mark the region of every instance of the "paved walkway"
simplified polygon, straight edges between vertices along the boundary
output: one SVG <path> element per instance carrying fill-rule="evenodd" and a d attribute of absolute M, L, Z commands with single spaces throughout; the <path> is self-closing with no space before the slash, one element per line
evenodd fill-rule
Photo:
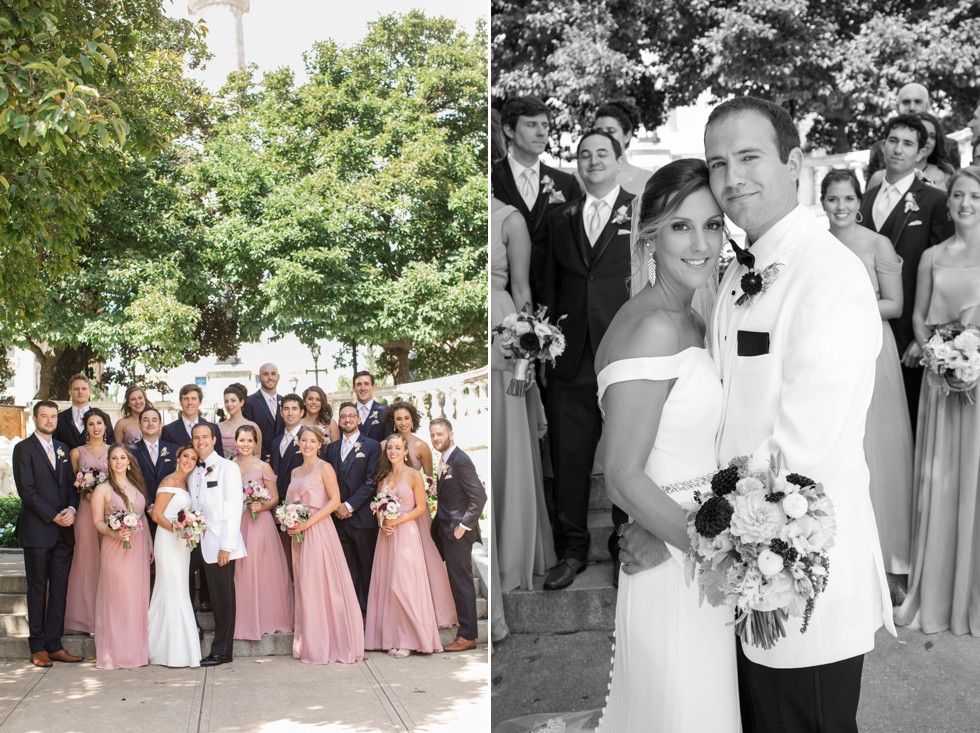
<path fill-rule="evenodd" d="M 0 733 L 168 730 L 176 732 L 219 731 L 336 731 L 340 732 L 409 731 L 486 731 L 490 713 L 488 686 L 489 665 L 487 648 L 482 646 L 471 652 L 413 656 L 399 661 L 379 652 L 369 652 L 365 662 L 354 665 L 308 665 L 286 657 L 238 658 L 231 664 L 209 669 L 175 669 L 153 666 L 130 670 L 97 670 L 93 660 L 74 665 L 58 664 L 46 670 L 34 668 L 27 662 L 0 661 Z"/>

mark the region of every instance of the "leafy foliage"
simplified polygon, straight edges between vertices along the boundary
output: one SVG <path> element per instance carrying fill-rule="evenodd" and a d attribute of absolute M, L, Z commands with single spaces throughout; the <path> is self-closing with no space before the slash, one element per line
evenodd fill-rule
<path fill-rule="evenodd" d="M 12 496 L 0 497 L 0 547 L 15 548 L 19 546 L 14 535 L 14 529 L 20 513 L 21 503 L 19 496 Z"/>

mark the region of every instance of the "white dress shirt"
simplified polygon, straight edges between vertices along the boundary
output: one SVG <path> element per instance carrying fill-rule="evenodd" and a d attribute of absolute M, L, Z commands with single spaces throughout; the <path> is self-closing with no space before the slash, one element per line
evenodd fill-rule
<path fill-rule="evenodd" d="M 613 210 L 614 205 L 620 193 L 621 187 L 617 184 L 611 191 L 601 198 L 598 198 L 587 192 L 583 211 L 586 231 L 589 235 L 590 243 L 593 247 L 598 239 L 598 235 L 610 220 Z M 594 206 L 599 200 L 606 205 L 602 213 L 600 224 L 593 237 L 590 231 L 590 223 Z"/>

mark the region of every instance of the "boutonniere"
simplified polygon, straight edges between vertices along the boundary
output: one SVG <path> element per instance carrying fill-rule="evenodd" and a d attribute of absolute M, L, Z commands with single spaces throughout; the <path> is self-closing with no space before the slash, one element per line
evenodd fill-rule
<path fill-rule="evenodd" d="M 547 194 L 551 194 L 555 192 L 555 184 L 553 180 L 550 176 L 546 175 L 541 178 L 541 193 Z"/>
<path fill-rule="evenodd" d="M 379 411 L 375 410 L 369 415 L 369 420 L 375 420 L 375 422 L 378 418 L 378 412 Z"/>
<path fill-rule="evenodd" d="M 759 273 L 753 268 L 742 276 L 740 283 L 743 293 L 736 301 L 736 306 L 753 303 L 757 296 L 767 291 L 770 286 L 775 280 L 784 265 L 780 263 L 773 263 Z"/>
<path fill-rule="evenodd" d="M 213 472 L 215 467 L 211 466 L 206 466 L 205 471 L 205 477 L 210 476 Z"/>
<path fill-rule="evenodd" d="M 908 192 L 905 197 L 905 208 L 904 210 L 906 214 L 919 211 L 919 207 L 912 192 Z"/>
<path fill-rule="evenodd" d="M 353 448 L 354 446 L 355 451 L 359 452 L 361 448 L 361 444 L 359 441 L 355 442 Z"/>
<path fill-rule="evenodd" d="M 165 457 L 169 456 L 169 450 L 165 447 L 161 449 L 160 453 L 160 457 Z"/>
<path fill-rule="evenodd" d="M 621 224 L 627 221 L 631 216 L 628 209 L 628 205 L 624 205 L 615 211 L 611 221 L 615 224 Z"/>
<path fill-rule="evenodd" d="M 65 459 L 65 453 L 63 449 L 64 448 L 59 447 L 56 452 L 57 457 L 61 459 Z"/>

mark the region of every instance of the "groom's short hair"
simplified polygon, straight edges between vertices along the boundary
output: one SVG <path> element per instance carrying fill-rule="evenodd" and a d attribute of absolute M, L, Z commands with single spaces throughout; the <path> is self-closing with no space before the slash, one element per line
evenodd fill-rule
<path fill-rule="evenodd" d="M 782 107 L 770 101 L 750 96 L 742 96 L 727 101 L 714 108 L 709 115 L 706 128 L 730 115 L 750 111 L 756 112 L 769 120 L 775 131 L 778 154 L 782 163 L 788 162 L 790 151 L 801 146 L 799 132 L 790 114 Z"/>
<path fill-rule="evenodd" d="M 505 131 L 508 126 L 513 131 L 517 124 L 520 116 L 533 117 L 543 114 L 547 115 L 550 122 L 551 116 L 551 111 L 543 101 L 532 96 L 509 98 L 503 105 L 500 113 L 501 119 L 501 125 L 504 130 L 505 138 L 509 138 Z"/>
<path fill-rule="evenodd" d="M 595 136 L 601 136 L 606 138 L 610 141 L 617 160 L 621 158 L 623 153 L 622 147 L 618 140 L 605 130 L 598 128 L 591 128 L 585 132 L 579 140 L 577 150 L 580 149 L 583 142 L 590 137 Z"/>

